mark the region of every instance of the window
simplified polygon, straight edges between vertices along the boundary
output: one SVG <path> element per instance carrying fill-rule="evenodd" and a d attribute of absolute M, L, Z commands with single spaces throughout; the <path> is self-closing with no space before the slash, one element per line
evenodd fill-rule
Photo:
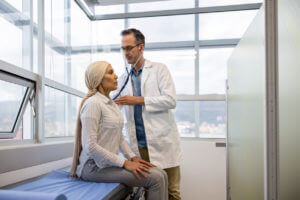
<path fill-rule="evenodd" d="M 24 99 L 24 97 L 27 91 L 26 87 L 11 83 L 5 82 L 0 80 L 0 91 L 2 91 L 1 98 L 1 109 L 0 114 L 1 118 L 0 125 L 0 131 L 3 132 L 12 132 L 14 128 L 15 123 Z"/>
<path fill-rule="evenodd" d="M 89 64 L 92 62 L 91 55 L 87 53 L 85 54 L 73 54 L 71 58 L 71 86 L 81 91 L 86 93 L 87 91 L 86 85 L 85 84 L 85 71 Z"/>
<path fill-rule="evenodd" d="M 0 16 L 0 29 L 6 31 L 0 31 L 0 39 L 1 37 L 0 44 L 0 59 L 10 63 L 18 66 L 22 66 L 22 30 L 18 27 L 11 23 L 1 15 Z M 12 13 L 11 13 L 12 16 L 14 14 Z M 10 14 L 6 15 L 10 16 Z"/>
<path fill-rule="evenodd" d="M 134 3 L 128 4 L 129 10 L 129 12 L 145 12 L 150 11 L 169 10 L 178 9 L 193 8 L 195 5 L 195 0 L 184 0 L 186 1 L 178 0 L 166 0 L 162 1 L 157 2 L 157 1 L 150 2 Z"/>
<path fill-rule="evenodd" d="M 199 52 L 199 86 L 200 94 L 225 94 L 226 92 L 227 67 L 227 62 L 229 58 L 233 51 L 233 48 L 218 48 L 216 49 L 213 48 L 209 49 L 200 49 Z"/>
<path fill-rule="evenodd" d="M 236 38 L 241 38 L 244 33 L 252 20 L 255 16 L 257 12 L 255 9 L 250 11 L 242 11 L 226 12 L 199 14 L 199 39 L 202 40 L 225 39 Z"/>
<path fill-rule="evenodd" d="M 158 1 L 146 2 L 140 1 L 142 2 L 135 1 L 135 3 L 128 3 L 128 11 L 129 13 L 134 12 L 147 12 L 152 11 L 169 10 L 180 9 L 193 8 L 195 5 L 195 0 L 184 0 L 186 1 L 178 0 L 161 0 L 163 1 Z M 95 5 L 94 9 L 96 15 L 115 14 L 123 13 L 125 12 L 125 8 L 124 4 L 121 4 L 117 2 L 114 2 L 108 3 L 105 2 L 101 4 Z"/>
<path fill-rule="evenodd" d="M 177 104 L 175 111 L 174 109 L 175 118 L 179 132 L 181 137 L 195 137 L 196 135 L 196 130 L 195 111 L 195 106 L 193 101 L 178 101 Z"/>
<path fill-rule="evenodd" d="M 0 59 L 9 63 L 28 70 L 32 71 L 31 58 L 30 48 L 32 40 L 31 34 L 30 33 L 31 29 L 30 20 L 30 13 L 32 12 L 29 5 L 31 0 L 24 0 L 22 1 L 14 0 L 12 1 L 1 1 L 0 4 L 1 11 L 0 20 L 0 29 L 2 30 L 0 33 L 1 40 L 0 43 Z"/>
<path fill-rule="evenodd" d="M 65 1 L 55 0 L 50 0 L 45 5 L 47 12 L 45 13 L 46 23 L 46 28 L 45 28 L 47 40 L 48 41 L 45 46 L 45 76 L 50 79 L 81 91 L 86 91 L 84 80 L 84 70 L 91 62 L 92 31 L 91 26 L 92 23 L 85 15 L 74 1 L 67 3 Z M 77 49 L 78 53 L 72 55 L 72 49 Z M 80 53 L 82 49 L 83 53 Z"/>
<path fill-rule="evenodd" d="M 45 37 L 47 37 L 47 42 L 45 46 L 45 76 L 48 78 L 64 84 L 68 84 L 67 69 L 67 62 L 69 62 L 68 57 L 66 53 L 67 52 L 64 48 L 65 45 L 68 45 L 65 39 L 68 33 L 67 28 L 65 28 L 65 22 L 64 18 L 67 13 L 70 9 L 65 8 L 65 2 L 60 0 L 51 0 L 49 1 L 45 1 L 45 30 L 46 32 Z"/>
<path fill-rule="evenodd" d="M 67 68 L 66 70 L 67 65 L 66 65 L 65 61 L 68 62 L 65 55 L 54 50 L 48 46 L 45 46 L 45 76 L 48 78 L 64 84 L 67 84 L 67 77 L 66 79 L 67 73 Z"/>
<path fill-rule="evenodd" d="M 44 117 L 45 122 L 44 127 L 45 125 L 45 137 L 48 138 L 59 137 L 74 136 L 75 132 L 75 126 L 77 118 L 78 109 L 82 98 L 77 97 L 55 89 L 46 86 L 45 91 L 45 119 Z"/>
<path fill-rule="evenodd" d="M 199 0 L 199 7 L 203 7 L 220 6 L 233 5 L 244 4 L 257 3 L 261 3 L 264 1 L 260 0 Z"/>
<path fill-rule="evenodd" d="M 129 19 L 129 28 L 133 27 L 139 29 L 145 36 L 146 44 L 152 42 L 162 42 L 179 41 L 183 41 L 194 40 L 194 34 L 195 30 L 194 23 L 195 19 L 194 15 L 181 15 L 177 16 L 154 17 L 144 18 Z"/>
<path fill-rule="evenodd" d="M 84 80 L 84 72 L 86 68 L 91 62 L 92 38 L 92 23 L 85 15 L 74 1 L 68 1 L 53 0 L 45 2 L 45 11 L 46 26 L 45 28 L 47 40 L 45 47 L 45 76 L 50 79 L 45 87 L 44 118 L 44 138 L 67 137 L 74 136 L 77 112 L 81 98 L 84 94 L 79 91 L 86 91 Z M 55 83 L 60 82 L 62 85 Z"/>
<path fill-rule="evenodd" d="M 78 6 L 75 1 L 73 1 L 69 0 L 71 4 L 71 17 L 70 21 L 71 25 L 71 30 L 70 35 L 67 36 L 72 38 L 71 39 L 71 45 L 74 46 L 84 46 L 82 45 L 88 46 L 92 44 L 92 29 L 91 25 L 92 23 L 82 11 Z M 59 0 L 59 1 L 64 2 L 64 1 Z"/>
<path fill-rule="evenodd" d="M 15 134 L 14 137 L 12 137 L 8 139 L 1 139 L 1 141 L 21 141 L 32 140 L 34 135 L 33 134 L 34 130 L 33 117 L 32 108 L 31 104 L 27 104 L 27 105 L 18 129 L 17 129 Z M 8 138 L 7 136 L 6 138 Z"/>
<path fill-rule="evenodd" d="M 124 13 L 125 9 L 125 6 L 124 5 L 120 5 L 114 4 L 116 5 L 102 5 L 104 6 L 99 5 L 94 7 L 95 13 L 96 14 L 98 15 L 111 14 Z"/>
<path fill-rule="evenodd" d="M 162 51 L 164 50 L 154 51 L 145 51 L 145 58 L 155 62 L 160 62 L 166 64 L 172 76 L 173 80 L 175 84 L 176 90 L 177 95 L 188 94 L 195 94 L 195 58 L 195 51 L 190 49 L 186 49 L 188 50 L 168 50 Z"/>
<path fill-rule="evenodd" d="M 212 138 L 226 138 L 226 110 L 225 101 L 178 101 L 177 107 L 174 112 L 179 132 L 182 137 L 191 137 Z"/>
<path fill-rule="evenodd" d="M 28 118 L 32 118 L 29 113 L 30 103 L 29 101 L 33 99 L 34 93 L 34 84 L 31 82 L 5 73 L 0 71 L 0 103 L 1 107 L 0 114 L 0 138 L 15 138 L 17 134 L 19 138 L 22 137 L 22 129 L 20 129 L 20 124 L 22 127 L 22 119 L 28 121 Z M 27 118 L 23 118 L 25 111 Z"/>
<path fill-rule="evenodd" d="M 120 37 L 121 32 L 124 28 L 125 24 L 124 20 L 105 20 L 101 21 L 94 21 L 93 24 L 93 30 L 94 28 L 93 34 L 94 42 L 98 45 L 107 45 L 116 44 L 120 45 L 121 43 L 121 35 Z"/>
<path fill-rule="evenodd" d="M 65 2 L 61 0 L 48 0 L 43 2 L 45 2 L 45 31 L 49 33 L 51 38 L 64 42 L 65 36 L 65 26 L 64 19 L 66 11 L 65 8 Z"/>
<path fill-rule="evenodd" d="M 200 113 L 199 114 L 199 133 L 200 137 L 205 138 L 225 138 L 226 136 L 226 108 L 225 101 L 200 101 L 199 109 L 195 111 Z"/>
<path fill-rule="evenodd" d="M 116 75 L 120 77 L 122 74 L 126 72 L 125 69 L 125 62 L 121 53 L 122 52 L 100 52 L 96 54 L 95 57 L 96 60 L 104 60 L 110 63 L 112 66 L 116 74 Z"/>
<path fill-rule="evenodd" d="M 21 12 L 22 12 L 23 1 L 17 0 L 9 0 L 9 4 L 11 5 L 16 9 Z"/>

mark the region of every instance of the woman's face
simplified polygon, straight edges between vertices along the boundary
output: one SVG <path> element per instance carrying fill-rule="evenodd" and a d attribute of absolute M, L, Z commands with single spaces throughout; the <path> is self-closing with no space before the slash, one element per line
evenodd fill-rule
<path fill-rule="evenodd" d="M 104 90 L 112 91 L 117 89 L 117 87 L 118 81 L 117 83 L 118 76 L 115 74 L 113 69 L 111 65 L 108 65 L 108 66 L 105 73 L 103 78 L 101 84 Z"/>

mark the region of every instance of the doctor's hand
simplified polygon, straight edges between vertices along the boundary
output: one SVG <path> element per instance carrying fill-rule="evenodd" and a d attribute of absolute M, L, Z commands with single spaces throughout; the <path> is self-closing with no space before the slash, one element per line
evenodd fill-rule
<path fill-rule="evenodd" d="M 140 104 L 144 105 L 144 97 L 138 96 L 131 96 L 128 95 L 120 97 L 114 101 L 116 104 L 121 105 L 133 105 Z"/>
<path fill-rule="evenodd" d="M 151 174 L 150 173 L 150 170 L 148 166 L 144 164 L 138 162 L 128 161 L 130 160 L 125 160 L 123 167 L 128 170 L 135 174 L 135 175 L 139 180 L 140 178 L 140 174 L 145 177 L 147 177 L 146 174 L 147 173 Z"/>
<path fill-rule="evenodd" d="M 155 165 L 151 163 L 144 160 L 140 159 L 136 157 L 134 157 L 130 159 L 134 162 L 136 162 L 141 163 L 147 165 L 149 167 L 157 167 Z"/>

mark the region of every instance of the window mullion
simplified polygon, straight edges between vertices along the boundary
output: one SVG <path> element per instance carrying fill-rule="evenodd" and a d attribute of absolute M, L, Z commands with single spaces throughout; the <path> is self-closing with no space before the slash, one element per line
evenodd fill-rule
<path fill-rule="evenodd" d="M 45 9 L 44 0 L 39 0 L 38 3 L 38 76 L 36 90 L 36 124 L 35 135 L 38 143 L 40 143 L 44 141 L 44 113 L 45 91 L 45 83 L 44 85 L 45 79 Z"/>
<path fill-rule="evenodd" d="M 71 70 L 72 72 L 71 63 L 71 28 L 70 19 L 71 15 L 70 8 L 70 0 L 64 0 L 64 44 L 67 48 L 65 49 L 67 49 L 65 53 L 65 64 L 64 62 L 65 70 L 65 80 L 67 80 L 66 85 L 70 87 L 71 87 Z M 65 94 L 65 99 L 64 97 L 65 103 L 65 129 L 65 136 L 68 136 L 69 132 L 69 124 L 71 124 L 69 114 L 72 109 L 71 95 Z"/>
<path fill-rule="evenodd" d="M 195 81 L 195 94 L 198 95 L 199 95 L 199 15 L 197 14 L 195 14 L 195 53 L 195 75 L 194 73 Z M 197 101 L 195 101 L 194 106 L 195 125 L 195 136 L 198 137 L 199 137 L 199 127 L 200 123 L 199 106 L 199 102 Z M 195 7 L 196 9 L 199 5 L 199 4 L 198 0 L 196 0 L 195 3 Z"/>
<path fill-rule="evenodd" d="M 124 21 L 124 28 L 127 29 L 129 28 L 129 22 L 128 18 L 125 18 Z M 129 9 L 129 6 L 127 1 L 126 1 L 125 6 L 124 10 L 125 8 L 125 13 L 128 13 Z"/>

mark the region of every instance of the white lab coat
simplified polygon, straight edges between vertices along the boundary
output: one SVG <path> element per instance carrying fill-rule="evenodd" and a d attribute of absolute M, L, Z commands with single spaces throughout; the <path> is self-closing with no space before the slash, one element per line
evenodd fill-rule
<path fill-rule="evenodd" d="M 144 124 L 148 150 L 151 164 L 152 163 L 163 169 L 179 166 L 182 160 L 182 154 L 178 131 L 172 110 L 176 107 L 176 95 L 174 83 L 168 69 L 164 64 L 152 62 L 145 60 L 145 62 L 142 74 L 141 85 L 141 93 L 144 98 L 145 103 L 142 113 Z M 129 141 L 132 151 L 139 156 L 134 117 L 134 106 L 120 106 L 122 112 L 124 117 L 124 127 L 123 132 Z M 120 96 L 133 95 L 131 77 Z M 127 72 L 118 78 L 118 88 L 113 94 L 117 94 L 125 82 L 127 77 Z"/>

